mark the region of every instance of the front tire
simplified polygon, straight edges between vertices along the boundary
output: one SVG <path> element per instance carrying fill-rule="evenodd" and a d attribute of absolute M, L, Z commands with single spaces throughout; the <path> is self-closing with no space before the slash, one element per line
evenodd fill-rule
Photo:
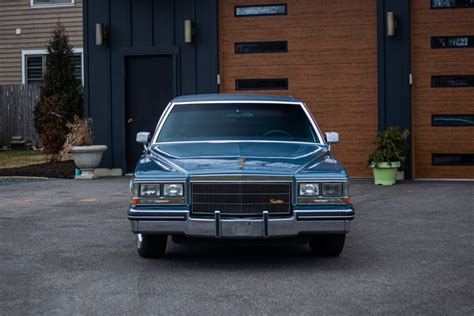
<path fill-rule="evenodd" d="M 136 247 L 138 252 L 141 257 L 146 258 L 159 258 L 164 256 L 165 254 L 167 242 L 167 235 L 162 235 L 140 234 L 136 234 Z"/>
<path fill-rule="evenodd" d="M 319 235 L 314 235 L 310 237 L 309 245 L 313 254 L 318 256 L 325 257 L 335 257 L 339 256 L 342 251 L 344 247 L 345 239 L 345 234 L 321 234 Z"/>

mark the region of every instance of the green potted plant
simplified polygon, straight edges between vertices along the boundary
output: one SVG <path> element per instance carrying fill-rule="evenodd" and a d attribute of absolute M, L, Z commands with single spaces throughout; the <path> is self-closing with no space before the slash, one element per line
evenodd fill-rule
<path fill-rule="evenodd" d="M 376 147 L 374 151 L 368 156 L 367 167 L 372 168 L 374 177 L 374 183 L 384 185 L 393 185 L 396 181 L 396 171 L 402 166 L 405 161 L 407 146 L 407 141 L 409 134 L 408 130 L 401 131 L 395 127 L 389 127 L 382 132 L 378 133 L 374 141 Z"/>

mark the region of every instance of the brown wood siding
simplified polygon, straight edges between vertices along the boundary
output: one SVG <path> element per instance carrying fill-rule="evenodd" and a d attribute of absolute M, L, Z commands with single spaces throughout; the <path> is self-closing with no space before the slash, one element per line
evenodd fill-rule
<path fill-rule="evenodd" d="M 0 3 L 0 84 L 20 84 L 22 80 L 22 75 L 21 54 L 22 50 L 38 50 L 45 49 L 46 45 L 57 22 L 61 21 L 64 25 L 70 37 L 71 44 L 76 48 L 83 48 L 82 35 L 83 30 L 82 23 L 82 0 L 76 0 L 74 6 L 70 7 L 40 8 L 31 8 L 29 0 L 2 0 Z M 16 28 L 22 28 L 22 35 L 16 35 Z"/>
<path fill-rule="evenodd" d="M 458 88 L 431 88 L 431 75 L 474 75 L 474 48 L 453 48 L 431 49 L 431 36 L 440 36 L 474 35 L 474 9 L 430 9 L 430 1 L 412 1 L 411 17 L 412 23 L 412 66 L 413 76 L 412 99 L 412 130 L 414 138 L 413 152 L 414 178 L 474 178 L 474 166 L 432 166 L 432 153 L 474 153 L 474 131 L 472 126 L 440 127 L 431 127 L 431 114 L 474 114 L 474 87 Z"/>
<path fill-rule="evenodd" d="M 372 0 L 349 1 L 335 0 L 316 1 L 308 0 L 287 0 L 288 14 L 279 16 L 260 16 L 234 17 L 234 5 L 244 5 L 278 3 L 286 3 L 280 0 L 257 0 L 247 1 L 239 0 L 220 0 L 219 5 L 219 31 L 221 92 L 235 92 L 235 79 L 256 78 L 289 78 L 289 90 L 257 91 L 262 93 L 285 94 L 301 98 L 307 103 L 323 131 L 339 131 L 341 139 L 340 143 L 333 146 L 334 155 L 343 162 L 351 176 L 371 176 L 364 163 L 372 147 L 371 142 L 377 132 L 376 31 L 376 2 Z M 269 41 L 288 40 L 288 53 L 248 54 L 234 54 L 234 42 Z M 253 91 L 238 91 L 249 93 Z"/>

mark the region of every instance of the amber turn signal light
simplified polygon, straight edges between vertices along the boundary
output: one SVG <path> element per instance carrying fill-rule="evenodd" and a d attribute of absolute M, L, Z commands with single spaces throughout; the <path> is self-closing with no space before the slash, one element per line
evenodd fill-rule
<path fill-rule="evenodd" d="M 349 204 L 350 202 L 350 197 L 344 197 L 344 202 L 345 204 Z"/>
<path fill-rule="evenodd" d="M 132 205 L 138 205 L 139 203 L 139 199 L 136 197 L 132 197 L 131 202 Z"/>

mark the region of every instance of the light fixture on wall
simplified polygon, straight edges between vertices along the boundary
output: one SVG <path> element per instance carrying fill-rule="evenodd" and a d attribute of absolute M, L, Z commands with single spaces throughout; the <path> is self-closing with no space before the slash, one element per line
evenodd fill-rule
<path fill-rule="evenodd" d="M 101 23 L 96 23 L 96 45 L 101 46 L 99 45 L 104 45 L 105 42 L 107 38 L 107 34 L 104 25 Z"/>
<path fill-rule="evenodd" d="M 389 12 L 386 13 L 386 35 L 390 37 L 391 37 L 395 36 L 397 27 L 397 21 L 394 12 L 389 11 Z"/>
<path fill-rule="evenodd" d="M 193 24 L 191 20 L 185 20 L 184 23 L 184 42 L 187 43 L 192 43 L 193 39 Z"/>

